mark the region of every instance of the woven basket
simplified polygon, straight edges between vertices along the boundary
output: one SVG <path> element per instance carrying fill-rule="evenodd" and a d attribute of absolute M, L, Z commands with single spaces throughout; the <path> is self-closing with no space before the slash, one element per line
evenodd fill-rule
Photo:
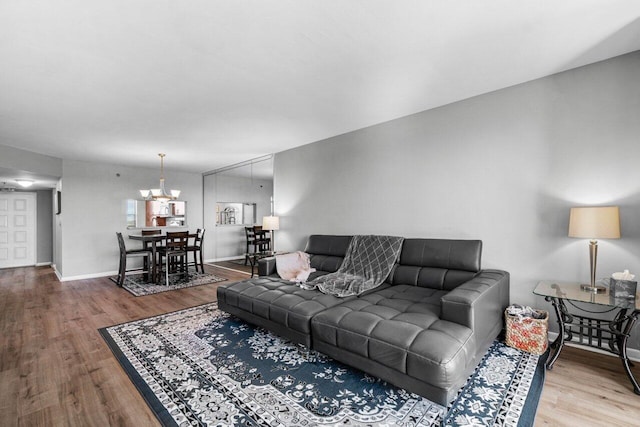
<path fill-rule="evenodd" d="M 539 309 L 535 311 L 545 316 L 541 319 L 537 319 L 529 317 L 521 318 L 511 315 L 505 310 L 506 332 L 506 344 L 514 348 L 534 354 L 539 355 L 543 354 L 547 350 L 548 344 L 548 312 Z"/>

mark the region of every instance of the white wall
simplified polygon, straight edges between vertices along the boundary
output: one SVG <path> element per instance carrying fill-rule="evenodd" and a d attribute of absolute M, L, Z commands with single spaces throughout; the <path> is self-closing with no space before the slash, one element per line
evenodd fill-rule
<path fill-rule="evenodd" d="M 147 188 L 158 183 L 159 177 L 159 169 L 137 168 L 106 164 L 63 160 L 62 213 L 57 218 L 61 228 L 61 266 L 58 270 L 64 279 L 94 276 L 116 271 L 118 266 L 118 247 L 115 233 L 119 231 L 126 235 L 126 200 L 139 198 L 139 189 Z M 182 190 L 180 199 L 187 202 L 187 215 L 188 227 L 191 231 L 202 227 L 202 175 L 165 170 L 166 187 Z M 128 240 L 127 245 L 132 247 L 139 246 L 139 242 Z"/>
<path fill-rule="evenodd" d="M 628 268 L 640 276 L 640 52 L 634 53 L 435 109 L 277 154 L 274 166 L 274 198 L 282 226 L 276 237 L 279 250 L 301 249 L 307 236 L 313 233 L 350 234 L 388 234 L 412 237 L 483 239 L 483 268 L 500 268 L 511 272 L 511 300 L 515 302 L 551 308 L 547 303 L 531 294 L 540 279 L 589 280 L 588 241 L 567 237 L 569 207 L 579 205 L 620 204 L 623 239 L 600 242 L 598 277 Z M 638 347 L 637 336 L 632 345 Z"/>

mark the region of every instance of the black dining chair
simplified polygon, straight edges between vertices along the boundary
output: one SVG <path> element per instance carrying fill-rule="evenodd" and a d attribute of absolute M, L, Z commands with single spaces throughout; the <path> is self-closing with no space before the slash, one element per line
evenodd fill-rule
<path fill-rule="evenodd" d="M 159 235 L 163 232 L 159 229 L 144 229 L 146 230 L 141 230 L 141 235 Z M 143 243 L 143 248 L 146 250 L 151 250 L 149 246 L 149 242 L 145 241 Z M 157 260 L 153 260 L 154 264 Z M 159 245 L 156 247 L 160 247 Z"/>
<path fill-rule="evenodd" d="M 179 232 L 167 232 L 166 234 L 165 245 L 157 249 L 159 257 L 159 265 L 164 269 L 165 277 L 165 285 L 169 285 L 169 276 L 175 274 L 188 275 L 187 266 L 187 246 L 189 233 L 185 231 Z"/>
<path fill-rule="evenodd" d="M 263 230 L 263 226 L 254 226 L 254 232 L 256 239 L 254 243 L 255 249 L 254 247 L 254 252 L 266 252 L 271 250 L 271 244 L 270 231 Z"/>
<path fill-rule="evenodd" d="M 188 245 L 187 250 L 188 254 L 193 252 L 193 262 L 188 264 L 188 266 L 194 265 L 196 272 L 198 272 L 198 267 L 200 267 L 200 272 L 204 273 L 202 250 L 203 241 L 205 233 L 205 229 L 198 229 L 193 237 L 194 239 L 193 245 Z"/>
<path fill-rule="evenodd" d="M 246 266 L 249 259 L 250 249 L 252 246 L 255 240 L 255 235 L 253 227 L 244 227 L 245 231 L 246 243 L 245 257 L 245 261 L 244 263 Z"/>
<path fill-rule="evenodd" d="M 120 256 L 117 285 L 122 287 L 125 280 L 126 273 L 137 272 L 146 272 L 147 281 L 151 273 L 150 269 L 151 263 L 151 251 L 147 249 L 135 249 L 127 250 L 122 233 L 116 231 L 119 247 Z M 142 268 L 136 267 L 138 268 L 127 269 L 127 260 L 129 257 L 134 258 L 143 258 L 144 262 Z"/>
<path fill-rule="evenodd" d="M 159 229 L 143 229 L 145 230 L 141 230 L 141 235 L 157 235 L 161 234 L 161 230 Z M 145 242 L 145 246 L 147 243 L 148 242 Z"/>
<path fill-rule="evenodd" d="M 256 253 L 268 251 L 270 248 L 270 239 L 266 231 L 263 231 L 261 226 L 253 226 L 251 227 L 245 227 L 246 242 L 245 265 L 247 264 L 251 255 Z"/>

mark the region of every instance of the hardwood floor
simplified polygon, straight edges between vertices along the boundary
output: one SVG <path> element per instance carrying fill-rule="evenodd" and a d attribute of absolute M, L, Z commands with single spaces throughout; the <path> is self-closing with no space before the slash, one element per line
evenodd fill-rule
<path fill-rule="evenodd" d="M 159 424 L 96 330 L 103 327 L 160 314 L 214 301 L 218 284 L 206 285 L 141 297 L 135 297 L 106 278 L 59 283 L 51 267 L 0 270 L 0 415 L 0 426 L 155 426 Z M 246 275 L 206 266 L 206 270 L 233 281 L 244 279 Z"/>
<path fill-rule="evenodd" d="M 243 263 L 239 263 L 230 261 L 221 261 L 219 262 L 208 264 L 215 267 L 220 267 L 226 269 L 236 270 L 251 275 L 251 266 L 246 264 L 246 267 Z M 257 268 L 255 268 L 254 271 L 257 275 Z"/>
<path fill-rule="evenodd" d="M 59 283 L 50 267 L 0 270 L 0 426 L 155 426 L 159 424 L 98 333 L 99 328 L 215 301 L 218 283 L 137 298 L 105 278 Z M 536 419 L 536 426 L 640 426 L 640 397 L 633 393 L 618 359 L 567 347 L 552 371 L 548 371 Z M 245 279 L 246 275 L 206 265 L 206 270 L 233 281 Z M 637 366 L 634 371 L 640 378 L 640 372 Z"/>
<path fill-rule="evenodd" d="M 573 347 L 565 347 L 552 370 L 546 372 L 545 382 L 536 417 L 535 426 L 640 426 L 640 395 L 634 394 L 631 384 L 626 375 L 619 358 L 596 353 Z M 633 368 L 634 375 L 640 380 L 640 363 Z"/>

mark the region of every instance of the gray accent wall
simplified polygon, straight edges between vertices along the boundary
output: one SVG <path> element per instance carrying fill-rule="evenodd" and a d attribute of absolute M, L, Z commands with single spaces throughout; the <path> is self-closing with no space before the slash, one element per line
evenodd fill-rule
<path fill-rule="evenodd" d="M 620 205 L 623 239 L 600 241 L 598 278 L 626 269 L 640 276 L 640 51 L 608 60 L 304 146 L 276 154 L 274 165 L 274 197 L 276 214 L 282 218 L 275 242 L 280 250 L 302 249 L 309 233 L 352 234 L 386 234 L 413 237 L 480 239 L 484 242 L 482 266 L 511 272 L 511 301 L 551 310 L 551 306 L 531 293 L 540 279 L 579 281 L 589 280 L 588 240 L 567 238 L 569 207 L 581 205 Z M 631 346 L 639 348 L 637 333 Z"/>

